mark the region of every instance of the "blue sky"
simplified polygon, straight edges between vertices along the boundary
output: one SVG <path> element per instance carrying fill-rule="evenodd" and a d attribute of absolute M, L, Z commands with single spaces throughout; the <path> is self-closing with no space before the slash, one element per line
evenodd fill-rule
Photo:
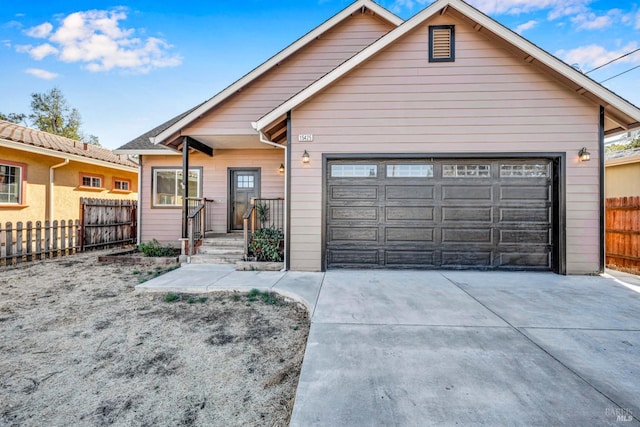
<path fill-rule="evenodd" d="M 350 4 L 352 0 L 311 0 L 281 1 L 247 0 L 241 2 L 205 1 L 162 2 L 148 0 L 132 1 L 8 1 L 0 10 L 0 113 L 29 113 L 32 92 L 47 92 L 54 87 L 60 88 L 70 104 L 81 112 L 84 133 L 97 135 L 104 147 L 114 149 L 170 118 L 211 97 L 304 34 Z M 473 5 L 544 49 L 586 72 L 616 57 L 640 48 L 640 2 L 597 0 L 467 0 Z M 640 67 L 603 84 L 635 104 L 640 106 Z M 378 0 L 380 4 L 406 20 L 432 2 L 428 0 Z M 598 82 L 640 65 L 640 51 L 588 75 Z"/>

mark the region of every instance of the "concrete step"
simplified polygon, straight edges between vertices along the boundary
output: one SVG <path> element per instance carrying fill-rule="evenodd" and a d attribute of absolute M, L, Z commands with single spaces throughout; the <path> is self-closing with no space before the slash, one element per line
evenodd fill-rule
<path fill-rule="evenodd" d="M 243 246 L 238 247 L 232 246 L 207 246 L 203 245 L 198 248 L 198 254 L 217 255 L 223 256 L 228 255 L 243 255 L 244 251 Z"/>
<path fill-rule="evenodd" d="M 227 255 L 223 256 L 203 254 L 200 254 L 191 256 L 190 262 L 193 264 L 234 264 L 239 261 L 243 261 L 243 255 Z"/>
<path fill-rule="evenodd" d="M 242 247 L 244 244 L 244 240 L 243 236 L 238 237 L 234 236 L 229 237 L 223 236 L 225 237 L 211 237 L 203 239 L 202 246 L 212 246 L 221 247 L 225 246 L 236 247 Z"/>

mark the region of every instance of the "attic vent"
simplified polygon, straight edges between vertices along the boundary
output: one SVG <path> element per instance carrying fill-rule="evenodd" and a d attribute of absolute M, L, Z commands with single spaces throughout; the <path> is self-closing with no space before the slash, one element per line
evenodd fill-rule
<path fill-rule="evenodd" d="M 455 59 L 455 27 L 452 25 L 443 25 L 439 26 L 430 26 L 429 29 L 430 38 L 429 51 L 429 62 L 453 62 Z"/>

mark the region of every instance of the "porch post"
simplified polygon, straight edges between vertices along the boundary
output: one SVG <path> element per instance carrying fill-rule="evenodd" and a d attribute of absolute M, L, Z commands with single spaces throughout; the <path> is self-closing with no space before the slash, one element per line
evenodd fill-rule
<path fill-rule="evenodd" d="M 189 144 L 188 137 L 185 136 L 183 139 L 183 145 L 182 149 L 183 159 L 183 170 L 182 193 L 182 197 L 183 201 L 182 206 L 182 237 L 187 239 L 188 235 L 188 207 L 189 187 L 188 183 L 189 175 Z"/>

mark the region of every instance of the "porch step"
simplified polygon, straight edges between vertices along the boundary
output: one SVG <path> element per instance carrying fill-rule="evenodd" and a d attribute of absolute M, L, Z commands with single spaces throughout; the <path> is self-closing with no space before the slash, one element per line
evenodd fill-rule
<path fill-rule="evenodd" d="M 197 254 L 191 257 L 191 263 L 200 264 L 234 264 L 238 261 L 243 260 L 244 254 L 244 239 L 242 234 L 233 233 L 235 234 L 227 234 L 215 235 L 204 238 L 201 245 L 197 250 Z"/>

